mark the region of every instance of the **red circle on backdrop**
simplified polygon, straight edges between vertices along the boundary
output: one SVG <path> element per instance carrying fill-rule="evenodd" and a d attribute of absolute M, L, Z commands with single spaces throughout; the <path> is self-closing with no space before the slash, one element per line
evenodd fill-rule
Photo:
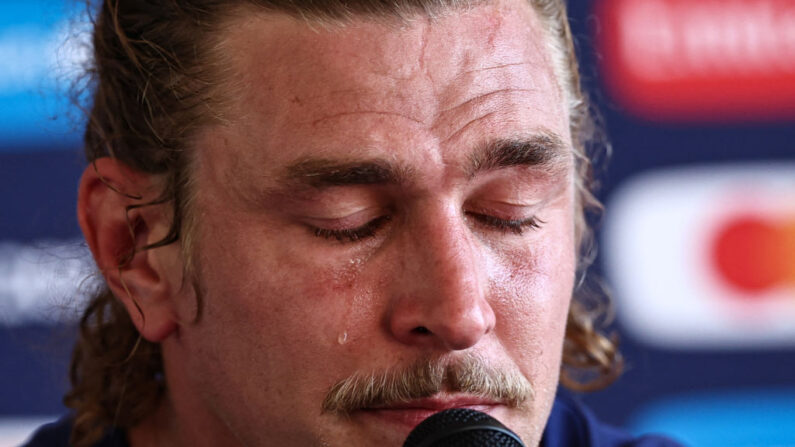
<path fill-rule="evenodd" d="M 720 228 L 714 241 L 712 250 L 713 262 L 721 277 L 732 286 L 745 292 L 760 292 L 777 284 L 784 280 L 787 273 L 784 260 L 780 256 L 781 246 L 784 242 L 777 227 L 770 222 L 755 216 L 744 216 L 729 220 Z"/>

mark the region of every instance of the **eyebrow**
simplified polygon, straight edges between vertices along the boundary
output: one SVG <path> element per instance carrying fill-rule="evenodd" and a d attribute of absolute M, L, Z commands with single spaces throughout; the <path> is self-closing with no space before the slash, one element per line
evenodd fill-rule
<path fill-rule="evenodd" d="M 392 164 L 382 160 L 350 161 L 327 159 L 310 159 L 297 162 L 289 166 L 285 176 L 286 182 L 298 186 L 302 185 L 317 188 L 352 185 L 390 184 L 402 183 L 406 176 L 405 169 L 400 169 Z"/>
<path fill-rule="evenodd" d="M 487 143 L 474 151 L 471 157 L 469 175 L 471 177 L 480 172 L 504 168 L 525 166 L 530 167 L 537 167 L 553 169 L 559 167 L 570 158 L 571 151 L 559 136 L 552 132 L 545 132 L 525 137 L 502 139 Z"/>
<path fill-rule="evenodd" d="M 411 169 L 383 159 L 359 160 L 318 159 L 313 158 L 298 161 L 287 167 L 283 182 L 295 188 L 308 187 L 320 189 L 327 187 L 361 185 L 396 184 L 405 183 L 411 173 Z M 477 147 L 470 156 L 466 172 L 470 178 L 481 172 L 498 169 L 522 166 L 554 169 L 561 166 L 563 162 L 569 158 L 570 150 L 556 134 L 549 131 L 529 136 L 496 140 Z"/>

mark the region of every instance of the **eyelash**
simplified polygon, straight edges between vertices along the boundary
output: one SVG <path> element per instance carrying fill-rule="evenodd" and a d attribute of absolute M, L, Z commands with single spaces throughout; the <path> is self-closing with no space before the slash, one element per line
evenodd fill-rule
<path fill-rule="evenodd" d="M 389 215 L 385 215 L 372 220 L 361 226 L 356 228 L 335 230 L 322 228 L 314 228 L 314 232 L 315 236 L 327 239 L 335 239 L 341 242 L 355 242 L 375 235 L 376 231 L 387 222 L 392 219 Z"/>
<path fill-rule="evenodd" d="M 472 217 L 480 223 L 497 229 L 504 232 L 511 232 L 518 235 L 522 235 L 525 229 L 529 229 L 533 230 L 542 228 L 543 221 L 534 216 L 523 219 L 502 219 L 489 215 L 469 212 L 468 215 Z"/>
<path fill-rule="evenodd" d="M 390 215 L 385 215 L 377 218 L 357 228 L 332 230 L 333 229 L 317 228 L 313 229 L 315 236 L 327 239 L 335 239 L 340 242 L 354 242 L 374 236 L 379 229 L 391 219 Z M 479 223 L 506 233 L 510 232 L 521 236 L 526 229 L 540 229 L 544 222 L 534 216 L 529 218 L 523 219 L 507 220 L 484 214 L 470 212 L 466 214 L 479 222 Z"/>

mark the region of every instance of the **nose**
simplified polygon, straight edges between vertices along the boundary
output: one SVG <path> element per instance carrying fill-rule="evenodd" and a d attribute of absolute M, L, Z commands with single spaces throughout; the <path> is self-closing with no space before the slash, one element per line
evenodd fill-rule
<path fill-rule="evenodd" d="M 401 270 L 391 279 L 394 287 L 387 318 L 389 330 L 394 338 L 405 344 L 448 351 L 467 349 L 475 345 L 494 328 L 496 319 L 493 309 L 487 299 L 488 277 L 483 249 L 480 242 L 472 234 L 462 216 L 455 212 L 448 212 L 441 216 L 426 215 L 424 219 L 429 223 L 407 231 L 400 248 Z"/>

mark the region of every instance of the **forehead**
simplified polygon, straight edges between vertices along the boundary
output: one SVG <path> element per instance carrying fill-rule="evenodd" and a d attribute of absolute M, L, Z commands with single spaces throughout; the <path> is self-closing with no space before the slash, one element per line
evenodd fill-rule
<path fill-rule="evenodd" d="M 568 142 L 568 120 L 560 88 L 554 76 L 543 33 L 532 8 L 524 0 L 511 0 L 451 11 L 432 19 L 418 14 L 413 20 L 356 18 L 343 25 L 321 26 L 280 14 L 255 12 L 233 20 L 225 30 L 222 46 L 228 60 L 232 100 L 229 122 L 223 131 L 212 135 L 241 150 L 267 153 L 268 165 L 314 152 L 346 146 L 351 153 L 366 152 L 375 147 L 437 147 L 428 157 L 444 160 L 444 147 L 483 144 L 473 140 L 506 137 L 499 132 L 525 133 L 541 129 L 559 134 Z M 512 117 L 515 123 L 479 126 L 478 133 L 467 133 L 468 123 L 492 114 Z M 267 147 L 290 148 L 286 151 L 262 151 Z M 246 135 L 242 141 L 230 141 Z"/>

